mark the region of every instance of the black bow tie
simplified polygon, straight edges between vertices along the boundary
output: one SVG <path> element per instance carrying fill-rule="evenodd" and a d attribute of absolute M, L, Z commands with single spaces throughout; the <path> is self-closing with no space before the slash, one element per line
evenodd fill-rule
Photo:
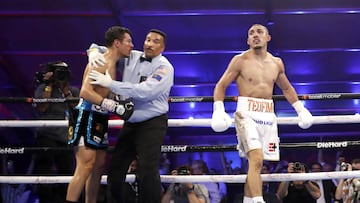
<path fill-rule="evenodd" d="M 147 58 L 143 56 L 140 57 L 140 62 L 142 62 L 147 61 L 151 63 L 152 59 L 153 58 Z"/>

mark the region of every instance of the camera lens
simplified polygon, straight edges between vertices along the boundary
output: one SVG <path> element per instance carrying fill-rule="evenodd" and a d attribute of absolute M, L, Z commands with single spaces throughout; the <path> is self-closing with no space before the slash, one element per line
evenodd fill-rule
<path fill-rule="evenodd" d="M 347 171 L 348 169 L 348 164 L 344 162 L 342 162 L 340 166 L 342 171 Z"/>
<path fill-rule="evenodd" d="M 180 175 L 189 175 L 189 171 L 185 169 L 181 169 L 177 171 L 177 174 Z"/>
<path fill-rule="evenodd" d="M 302 164 L 299 162 L 295 162 L 293 168 L 295 170 L 301 170 L 302 168 Z"/>

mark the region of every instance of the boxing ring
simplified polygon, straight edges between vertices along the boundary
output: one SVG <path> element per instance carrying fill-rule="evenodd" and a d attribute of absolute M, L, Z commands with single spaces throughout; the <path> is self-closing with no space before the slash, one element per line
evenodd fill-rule
<path fill-rule="evenodd" d="M 360 170 L 358 171 L 342 171 L 307 173 L 274 173 L 261 175 L 264 182 L 272 182 L 296 180 L 342 179 L 345 178 L 360 177 Z M 246 178 L 246 174 L 240 175 L 197 175 L 185 176 L 161 175 L 161 181 L 164 183 L 181 182 L 215 182 L 238 183 L 244 183 Z M 73 176 L 0 176 L 0 183 L 18 184 L 22 183 L 41 184 L 69 183 Z M 237 145 L 205 146 L 181 145 L 163 145 L 161 149 L 163 153 L 203 152 L 214 152 L 237 151 Z M 68 120 L 0 120 L 0 127 L 21 128 L 46 127 L 63 127 L 68 125 Z M 339 149 L 360 146 L 360 140 L 352 141 L 344 141 L 324 142 L 290 143 L 280 143 L 280 148 L 294 148 L 296 147 L 322 149 Z M 322 124 L 339 124 L 360 123 L 360 115 L 356 114 L 354 115 L 343 115 L 313 116 L 314 120 L 313 125 Z M 322 100 L 345 99 L 356 99 L 360 98 L 360 94 L 346 93 L 326 93 L 322 94 L 317 94 L 299 95 L 299 100 Z M 168 119 L 169 127 L 211 127 L 211 119 Z M 15 98 L 13 97 L 2 97 L 0 102 L 25 103 L 73 102 L 78 100 L 78 98 L 66 99 L 51 98 L 45 99 L 37 99 L 26 97 Z M 52 150 L 48 148 L 32 147 L 0 147 L 0 154 L 22 154 L 28 151 L 41 150 Z M 214 98 L 198 96 L 199 97 L 173 97 L 169 98 L 169 103 L 184 102 L 212 102 Z M 298 117 L 277 117 L 278 125 L 297 125 L 298 121 Z M 123 126 L 123 120 L 109 120 L 109 128 Z M 285 100 L 285 97 L 281 95 L 274 95 L 274 101 Z M 133 182 L 135 179 L 135 175 L 127 175 L 126 182 Z M 224 101 L 229 102 L 236 101 L 237 97 L 226 97 Z M 101 182 L 105 185 L 107 176 L 103 175 Z M 54 150 L 63 150 L 61 149 L 51 149 Z"/>

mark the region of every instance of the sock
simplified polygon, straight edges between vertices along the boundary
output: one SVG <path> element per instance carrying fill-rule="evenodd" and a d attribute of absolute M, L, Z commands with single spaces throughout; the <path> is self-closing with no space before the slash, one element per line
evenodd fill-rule
<path fill-rule="evenodd" d="M 265 203 L 265 201 L 264 201 L 262 196 L 257 196 L 252 198 L 253 203 Z"/>
<path fill-rule="evenodd" d="M 252 198 L 251 198 L 244 196 L 243 199 L 243 203 L 252 203 Z"/>

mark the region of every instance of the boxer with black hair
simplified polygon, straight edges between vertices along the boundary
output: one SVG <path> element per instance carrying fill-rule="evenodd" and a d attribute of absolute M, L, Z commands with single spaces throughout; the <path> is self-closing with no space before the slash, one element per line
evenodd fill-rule
<path fill-rule="evenodd" d="M 308 128 L 312 125 L 313 119 L 311 114 L 298 99 L 298 95 L 286 76 L 283 61 L 279 58 L 274 56 L 266 50 L 268 43 L 271 39 L 268 29 L 264 26 L 259 24 L 254 24 L 249 28 L 247 43 L 251 48 L 233 57 L 224 73 L 216 85 L 214 91 L 214 100 L 211 126 L 214 131 L 219 132 L 227 130 L 232 125 L 232 118 L 226 113 L 223 101 L 227 87 L 235 80 L 239 96 L 237 102 L 237 108 L 234 115 L 240 156 L 247 156 L 249 165 L 244 194 L 244 203 L 263 203 L 262 190 L 262 182 L 260 174 L 262 166 L 263 160 L 279 160 L 279 142 L 276 118 L 272 97 L 275 83 L 281 89 L 286 99 L 295 109 L 299 117 L 299 126 L 304 129 Z"/>
<path fill-rule="evenodd" d="M 169 109 L 168 98 L 174 82 L 174 69 L 172 65 L 165 56 L 162 55 L 166 45 L 166 33 L 156 29 L 151 29 L 146 35 L 143 46 L 143 51 L 132 50 L 129 58 L 118 62 L 118 70 L 122 70 L 122 78 L 116 81 L 106 75 L 99 73 L 95 66 L 89 76 L 94 80 L 91 84 L 95 84 L 105 87 L 109 87 L 112 92 L 118 94 L 134 103 L 134 112 L 130 119 L 125 122 L 118 136 L 114 151 L 110 162 L 107 188 L 108 190 L 108 201 L 113 202 L 125 202 L 125 196 L 122 189 L 126 183 L 125 180 L 128 167 L 133 159 L 138 158 L 138 167 L 136 173 L 139 191 L 138 203 L 158 203 L 161 201 L 162 189 L 159 170 L 159 164 L 161 156 L 161 149 L 168 127 L 168 113 Z M 89 61 L 93 64 L 97 64 L 100 62 L 93 62 L 101 57 L 98 50 L 89 52 Z M 104 47 L 94 45 L 90 48 L 97 48 L 105 51 Z"/>
<path fill-rule="evenodd" d="M 85 199 L 86 203 L 96 203 L 102 174 L 105 163 L 108 144 L 108 111 L 113 112 L 119 115 L 122 119 L 127 120 L 132 115 L 134 106 L 131 102 L 125 101 L 118 101 L 108 98 L 112 95 L 109 89 L 96 85 L 91 84 L 92 80 L 89 76 L 91 69 L 88 63 L 84 72 L 82 86 L 80 92 L 80 101 L 70 115 L 69 122 L 69 144 L 75 147 L 76 159 L 76 168 L 72 179 L 68 187 L 66 198 L 67 202 L 77 202 L 85 185 Z M 117 61 L 121 58 L 129 57 L 130 53 L 133 48 L 132 38 L 129 29 L 118 26 L 113 26 L 108 29 L 105 34 L 105 42 L 108 49 L 104 56 L 108 63 L 98 68 L 98 71 L 102 74 L 106 73 L 110 77 L 115 79 L 116 73 L 116 67 Z"/>

